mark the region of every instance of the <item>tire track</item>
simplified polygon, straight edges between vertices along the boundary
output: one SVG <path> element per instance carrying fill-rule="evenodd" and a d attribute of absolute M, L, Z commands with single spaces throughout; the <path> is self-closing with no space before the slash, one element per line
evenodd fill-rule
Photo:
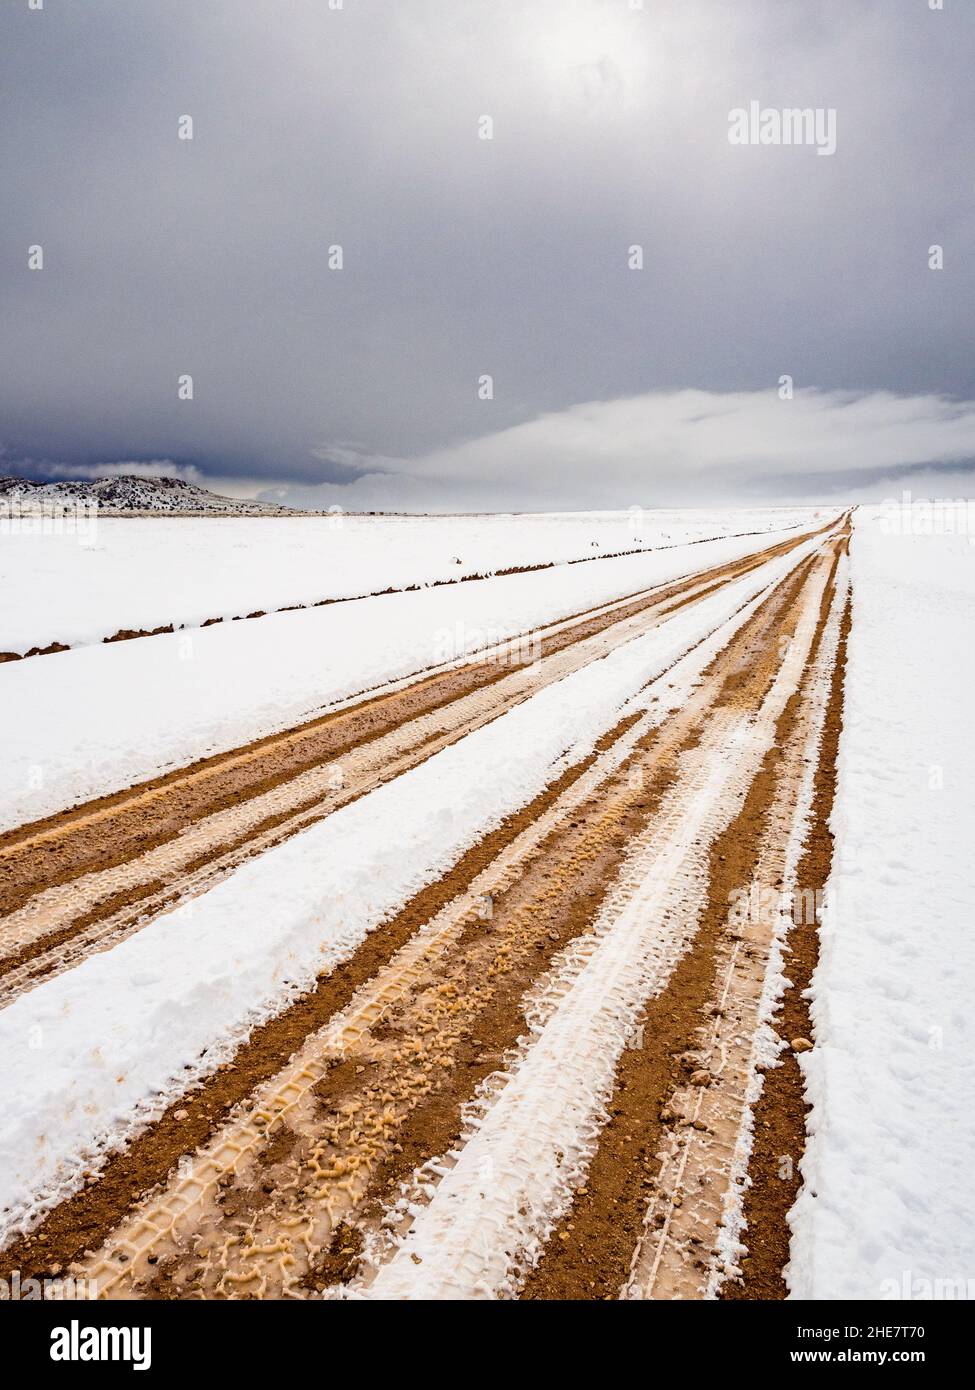
<path fill-rule="evenodd" d="M 390 1097 L 359 1124 L 347 1128 L 345 1139 L 374 1141 L 397 1087 L 399 1121 L 435 1089 L 430 1077 L 450 1076 L 442 1062 L 452 1056 L 472 1010 L 484 1002 L 485 980 L 514 942 L 531 951 L 524 938 L 531 914 L 512 918 L 506 935 L 498 923 L 482 936 L 476 964 L 462 952 L 453 981 L 440 967 L 421 989 L 415 953 L 427 957 L 477 930 L 480 903 L 494 884 L 492 897 L 503 896 L 511 862 L 503 854 L 482 879 L 403 949 L 388 973 L 364 986 L 357 997 L 355 1020 L 343 1018 L 326 1027 L 231 1128 L 219 1133 L 188 1170 L 181 1171 L 160 1198 L 154 1198 L 111 1238 L 90 1267 L 115 1292 L 146 1276 L 149 1253 L 163 1250 L 157 1258 L 171 1294 L 178 1272 L 186 1276 L 182 1287 L 226 1295 L 235 1292 L 253 1295 L 295 1290 L 310 1263 L 300 1253 L 319 1249 L 338 1220 L 354 1174 L 361 1172 L 359 1191 L 365 1191 L 375 1152 L 337 1172 L 316 1153 L 309 1170 L 322 1191 L 313 1201 L 308 1182 L 291 1181 L 272 1171 L 272 1189 L 285 1203 L 300 1193 L 297 1209 L 282 1213 L 260 1193 L 268 1179 L 254 1176 L 267 1163 L 254 1161 L 273 1134 L 295 1147 L 306 1141 L 299 1158 L 307 1171 L 313 1136 L 301 1130 L 304 1121 L 323 1130 L 314 1091 L 325 1078 L 327 1060 L 364 1046 L 362 1029 L 382 1014 L 387 1027 L 391 1008 L 404 989 L 419 1011 L 398 1026 L 408 1037 L 427 1036 L 435 1025 L 439 1050 L 403 1065 L 402 1049 L 379 1044 L 389 1064 L 377 1096 Z M 690 701 L 700 723 L 723 682 L 736 674 L 738 664 L 729 656 L 706 689 Z M 173 1268 L 174 1251 L 170 1247 L 205 1229 L 210 1221 L 218 1236 Z M 639 738 L 636 725 L 603 754 L 597 777 L 604 780 L 608 765 L 633 749 Z M 528 826 L 517 852 L 533 851 L 552 825 L 544 818 Z M 591 791 L 585 779 L 558 809 L 562 821 L 576 810 L 577 798 Z M 464 1006 L 442 992 L 466 981 Z M 228 1212 L 246 1227 L 226 1241 Z M 377 1067 L 367 1045 L 358 1066 Z M 561 895 L 550 883 L 545 890 L 557 907 Z M 664 730 L 672 739 L 681 737 L 670 720 Z M 286 1168 L 288 1156 L 272 1147 L 271 1152 Z M 444 1015 L 463 1027 L 445 1027 Z M 378 1087 L 374 1070 L 365 1080 Z M 256 1259 L 265 1265 L 259 1272 L 251 1267 Z M 324 1137 L 335 1138 L 333 1124 Z M 626 787 L 632 797 L 641 789 Z"/>
<path fill-rule="evenodd" d="M 797 693 L 786 703 L 771 747 L 736 819 L 710 848 L 708 901 L 693 944 L 664 991 L 649 1002 L 640 1019 L 640 1044 L 621 1053 L 605 1126 L 590 1168 L 525 1286 L 524 1297 L 540 1298 L 645 1297 L 711 1297 L 737 1254 L 743 1158 L 751 1141 L 747 1109 L 755 1099 L 757 1066 L 766 1064 L 771 1053 L 763 1020 L 780 959 L 772 947 L 773 922 L 766 913 L 751 921 L 754 883 L 765 883 L 777 907 L 788 892 L 788 872 L 805 829 L 808 781 L 819 761 L 814 746 L 825 710 L 844 580 L 836 556 L 807 666 Z"/>
<path fill-rule="evenodd" d="M 670 1107 L 682 1120 L 669 1134 L 653 1201 L 648 1208 L 645 1234 L 635 1254 L 625 1298 L 712 1298 L 726 1278 L 738 1274 L 743 1220 L 742 1199 L 752 1141 L 752 1107 L 760 1092 L 763 1067 L 777 1064 L 777 1050 L 764 1026 L 781 976 L 781 945 L 796 910 L 807 911 L 806 886 L 798 876 L 839 636 L 840 618 L 848 597 L 846 571 L 837 576 L 830 614 L 803 692 L 803 702 L 779 761 L 776 790 L 747 903 L 733 909 L 717 951 L 716 990 L 709 1036 L 695 1059 L 711 1078 L 706 1086 L 681 1085 L 669 1100 Z M 807 927 L 816 921 L 814 903 Z"/>
<path fill-rule="evenodd" d="M 694 759 L 697 738 L 719 757 L 721 707 L 754 697 L 756 664 L 771 673 L 744 636 L 712 663 L 701 687 L 662 725 L 657 711 L 621 723 L 608 742 L 523 814 L 512 818 L 511 834 L 472 852 L 466 885 L 463 872 L 422 900 L 338 972 L 343 980 L 323 983 L 319 1024 L 307 999 L 269 1026 L 283 1060 L 297 1051 L 295 1063 L 282 1072 L 265 1046 L 260 1064 L 240 1057 L 107 1166 L 119 1185 L 95 1198 L 100 1182 L 54 1211 L 42 1229 L 7 1252 L 20 1268 L 42 1269 L 50 1256 L 76 1262 L 85 1247 L 105 1243 L 93 1259 L 110 1293 L 240 1296 L 313 1293 L 335 1236 L 367 1197 L 375 1202 L 394 1163 L 399 1135 L 442 1094 L 461 1104 L 467 1080 L 471 1024 L 488 1012 L 494 988 L 519 998 L 572 936 L 588 930 L 585 914 L 551 942 L 551 929 L 532 930 L 541 903 L 554 921 L 565 905 L 567 883 L 578 882 L 581 896 L 607 888 L 626 845 L 656 808 L 677 763 Z M 817 565 L 804 560 L 760 608 L 765 629 L 789 618 L 796 590 Z M 599 638 L 607 650 L 647 620 L 642 608 L 577 641 Z M 117 1226 L 131 1200 L 161 1181 L 202 1139 L 202 1147 L 127 1224 Z M 417 1058 L 386 1033 L 396 1016 L 404 1038 L 437 1041 Z M 502 910 L 522 890 L 533 894 L 534 911 Z M 333 1172 L 338 1149 L 369 1161 Z M 221 1121 L 238 1104 L 228 1126 L 254 1142 L 237 1147 Z M 650 784 L 630 785 L 628 778 L 638 760 Z M 363 1123 L 335 1110 L 357 1099 Z M 322 1192 L 291 1181 L 308 1169 Z M 152 1164 L 139 1165 L 168 1127 Z M 502 908 L 485 929 L 482 907 Z M 679 607 L 699 594 L 669 594 Z M 163 1205 L 146 1225 L 147 1208 L 169 1197 Z M 595 641 L 586 658 L 599 659 Z"/>
<path fill-rule="evenodd" d="M 767 530 L 723 534 L 653 546 L 639 546 L 623 550 L 531 564 L 514 565 L 493 571 L 478 572 L 385 589 L 313 600 L 225 616 L 214 616 L 198 622 L 176 623 L 172 621 L 152 629 L 120 629 L 111 635 L 68 644 L 57 641 L 32 645 L 24 652 L 0 651 L 0 664 L 97 645 L 133 640 L 181 631 L 192 631 L 224 623 L 258 619 L 274 614 L 362 601 L 366 599 L 495 579 L 558 568 L 694 546 L 721 540 L 729 540 L 768 535 Z M 132 513 L 104 511 L 103 516 L 132 517 Z M 802 522 L 790 527 L 777 528 L 780 532 L 800 530 Z M 206 514 L 189 512 L 180 514 L 185 517 Z"/>
<path fill-rule="evenodd" d="M 108 948 L 170 907 L 207 890 L 246 859 L 273 846 L 412 767 L 566 675 L 652 627 L 678 610 L 757 568 L 766 561 L 751 557 L 723 570 L 670 586 L 649 598 L 622 601 L 547 635 L 548 650 L 525 666 L 506 669 L 507 653 L 523 649 L 506 645 L 485 671 L 484 662 L 449 674 L 436 702 L 432 709 L 416 710 L 416 690 L 404 692 L 412 713 L 385 732 L 376 726 L 358 744 L 327 726 L 310 731 L 320 762 L 304 770 L 292 751 L 293 770 L 279 772 L 271 786 L 206 814 L 199 814 L 175 831 L 168 805 L 181 794 L 179 782 L 145 793 L 159 802 L 155 815 L 169 820 L 162 837 L 150 830 L 140 838 L 151 844 L 105 868 L 63 877 L 49 835 L 66 834 L 69 855 L 77 835 L 90 839 L 90 824 L 83 816 L 35 840 L 17 843 L 10 852 L 19 858 L 21 904 L 10 909 L 0 925 L 0 1007 L 42 980 L 78 964 L 91 950 Z M 100 852 L 114 853 L 110 810 L 94 809 Z M 262 745 L 241 755 L 249 765 L 266 753 Z M 34 880 L 25 884 L 25 867 L 40 859 L 40 866 L 28 869 Z M 54 882 L 43 887 L 42 873 Z M 320 744 L 331 733 L 327 749 Z"/>
<path fill-rule="evenodd" d="M 405 1222 L 389 1259 L 366 1271 L 356 1288 L 368 1298 L 447 1298 L 512 1296 L 584 1179 L 602 1127 L 618 1058 L 633 1030 L 645 999 L 661 991 L 693 938 L 706 892 L 707 846 L 733 818 L 774 739 L 777 722 L 802 672 L 816 628 L 828 563 L 815 564 L 799 598 L 799 622 L 767 693 L 755 700 L 755 682 L 745 678 L 737 698 L 712 711 L 697 746 L 683 755 L 677 776 L 647 830 L 633 842 L 623 874 L 590 930 L 569 946 L 527 999 L 528 1033 L 507 1065 L 484 1086 L 460 1145 L 426 1169 L 399 1211 Z"/>
<path fill-rule="evenodd" d="M 741 1221 L 744 1251 L 739 1251 L 738 1268 L 719 1289 L 721 1299 L 779 1299 L 787 1297 L 786 1273 L 790 1255 L 789 1214 L 801 1187 L 800 1163 L 805 1148 L 807 1103 L 804 1077 L 795 1052 L 786 1045 L 777 1067 L 765 1071 L 754 1111 L 753 1135 L 744 1176 Z M 852 620 L 849 599 L 842 618 L 838 655 L 834 669 L 821 754 L 815 772 L 810 831 L 796 877 L 817 902 L 830 876 L 834 842 L 829 827 L 836 782 L 836 760 L 842 717 L 846 646 Z M 781 948 L 787 958 L 788 979 L 782 979 L 782 998 L 775 998 L 770 1008 L 773 1047 L 799 1037 L 815 1041 L 806 993 L 818 960 L 819 939 L 816 921 L 786 921 Z"/>

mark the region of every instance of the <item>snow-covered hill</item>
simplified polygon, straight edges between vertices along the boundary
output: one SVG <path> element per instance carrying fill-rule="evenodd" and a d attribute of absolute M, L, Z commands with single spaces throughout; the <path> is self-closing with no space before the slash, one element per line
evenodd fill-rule
<path fill-rule="evenodd" d="M 183 515 L 203 514 L 256 515 L 291 515 L 290 509 L 251 500 L 225 497 L 175 477 L 152 478 L 133 475 L 121 475 L 93 480 L 68 480 L 42 483 L 14 477 L 0 478 L 0 504 L 15 504 L 24 508 L 52 506 L 97 505 L 101 514 L 173 513 Z"/>

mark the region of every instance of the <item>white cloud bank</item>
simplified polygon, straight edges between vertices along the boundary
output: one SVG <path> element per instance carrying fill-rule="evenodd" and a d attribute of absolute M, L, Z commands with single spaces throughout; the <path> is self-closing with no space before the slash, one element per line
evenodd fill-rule
<path fill-rule="evenodd" d="M 326 507 L 337 504 L 349 510 L 460 510 L 585 508 L 749 502 L 761 496 L 771 501 L 883 498 L 907 483 L 941 481 L 944 491 L 964 491 L 975 468 L 975 403 L 941 396 L 803 389 L 783 400 L 777 391 L 722 393 L 689 389 L 585 403 L 411 459 L 373 458 L 345 444 L 315 452 L 366 471 L 355 483 L 279 487 L 261 496 L 302 506 Z"/>
<path fill-rule="evenodd" d="M 115 477 L 173 478 L 204 488 L 223 496 L 250 498 L 267 486 L 266 482 L 247 478 L 219 477 L 210 476 L 194 464 L 184 464 L 169 459 L 137 460 L 120 460 L 90 464 L 78 464 L 40 460 L 12 458 L 9 450 L 0 447 L 0 472 L 6 459 L 14 475 L 40 479 L 46 481 L 75 480 L 93 481 Z"/>
<path fill-rule="evenodd" d="M 54 478 L 95 480 L 110 477 L 133 476 L 148 478 L 168 477 L 205 487 L 208 481 L 195 465 L 177 463 L 170 459 L 155 459 L 148 461 L 124 460 L 83 465 L 57 463 L 40 465 L 48 476 Z"/>

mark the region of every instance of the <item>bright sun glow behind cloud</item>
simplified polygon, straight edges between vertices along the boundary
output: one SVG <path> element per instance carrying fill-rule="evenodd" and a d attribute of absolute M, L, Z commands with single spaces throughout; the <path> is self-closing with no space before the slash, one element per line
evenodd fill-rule
<path fill-rule="evenodd" d="M 580 104 L 584 107 L 629 107 L 642 103 L 655 77 L 651 46 L 647 44 L 647 13 L 629 9 L 624 2 L 599 6 L 563 0 L 560 4 L 527 14 L 518 26 L 525 29 L 526 46 L 541 89 L 558 105 Z"/>

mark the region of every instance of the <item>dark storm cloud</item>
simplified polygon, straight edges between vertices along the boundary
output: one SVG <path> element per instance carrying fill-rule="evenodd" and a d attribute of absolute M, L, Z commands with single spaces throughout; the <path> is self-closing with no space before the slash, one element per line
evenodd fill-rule
<path fill-rule="evenodd" d="M 796 494 L 875 465 L 848 456 L 865 444 L 882 470 L 974 456 L 966 409 L 944 453 L 944 399 L 972 400 L 973 200 L 970 173 L 972 7 L 948 0 L 942 12 L 921 1 L 646 0 L 642 10 L 623 0 L 355 0 L 333 10 L 326 0 L 114 0 L 6 0 L 0 19 L 3 338 L 0 387 L 0 470 L 47 474 L 120 465 L 289 487 L 289 497 L 361 505 L 582 505 L 652 493 L 685 501 L 762 485 Z M 766 107 L 836 108 L 837 150 L 729 145 L 729 112 L 755 101 Z M 806 447 L 807 410 L 780 416 L 769 433 L 786 458 L 749 446 L 753 399 L 787 374 L 832 410 L 830 427 Z M 665 404 L 688 387 L 704 393 L 708 421 L 722 408 L 728 456 L 699 468 L 691 444 L 701 433 Z M 558 467 L 538 441 L 588 409 L 602 429 Z M 900 439 L 874 416 L 879 391 L 917 399 Z M 845 434 L 850 394 L 864 401 L 872 435 Z M 193 374 L 194 401 L 176 400 L 179 374 Z M 27 270 L 27 247 L 44 246 L 44 270 Z M 928 269 L 930 245 L 943 245 L 945 270 Z M 176 139 L 181 115 L 193 116 L 194 140 Z M 342 244 L 344 268 L 329 270 L 328 247 Z M 493 376 L 493 400 L 477 398 L 481 375 Z M 642 246 L 644 269 L 627 268 L 630 246 Z M 493 140 L 477 138 L 481 116 L 492 116 Z"/>

